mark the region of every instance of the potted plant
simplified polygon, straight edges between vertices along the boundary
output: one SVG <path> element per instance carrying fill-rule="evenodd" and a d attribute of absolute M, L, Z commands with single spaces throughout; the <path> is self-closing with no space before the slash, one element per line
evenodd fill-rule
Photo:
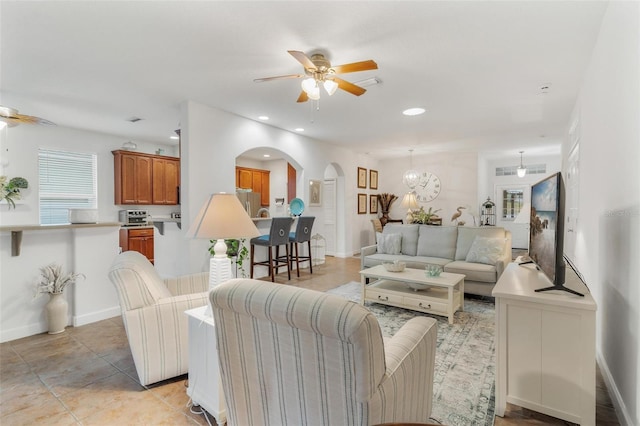
<path fill-rule="evenodd" d="M 225 243 L 227 247 L 226 253 L 228 258 L 236 265 L 236 276 L 238 276 L 238 270 L 242 278 L 246 277 L 246 272 L 244 268 L 244 260 L 248 257 L 249 252 L 246 246 L 244 245 L 245 239 L 225 239 Z M 216 242 L 216 238 L 210 241 L 211 245 L 209 248 L 209 253 L 214 256 L 214 246 Z"/>
<path fill-rule="evenodd" d="M 433 210 L 430 206 L 428 211 L 424 211 L 424 207 L 420 207 L 419 211 L 414 211 L 412 214 L 412 223 L 425 224 L 429 224 L 431 220 L 439 217 L 435 214 L 442 209 Z"/>
<path fill-rule="evenodd" d="M 10 208 L 16 206 L 15 201 L 16 200 L 21 198 L 20 190 L 28 188 L 28 182 L 25 178 L 19 177 L 15 177 L 9 180 L 7 176 L 0 176 L 0 201 L 5 200 Z"/>
<path fill-rule="evenodd" d="M 63 295 L 64 290 L 67 286 L 75 283 L 79 277 L 85 278 L 84 274 L 70 272 L 66 274 L 63 273 L 61 265 L 54 263 L 40 268 L 40 276 L 36 284 L 36 297 L 47 292 L 50 296 L 50 299 L 45 306 L 47 317 L 49 334 L 57 334 L 65 331 L 68 318 L 68 304 Z"/>

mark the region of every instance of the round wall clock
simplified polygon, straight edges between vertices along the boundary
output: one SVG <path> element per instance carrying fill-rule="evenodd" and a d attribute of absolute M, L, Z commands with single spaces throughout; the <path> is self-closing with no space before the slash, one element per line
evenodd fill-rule
<path fill-rule="evenodd" d="M 428 172 L 423 172 L 420 176 L 420 181 L 416 188 L 417 193 L 416 198 L 421 202 L 428 202 L 434 200 L 439 194 L 441 190 L 441 183 L 439 178 L 435 174 Z"/>

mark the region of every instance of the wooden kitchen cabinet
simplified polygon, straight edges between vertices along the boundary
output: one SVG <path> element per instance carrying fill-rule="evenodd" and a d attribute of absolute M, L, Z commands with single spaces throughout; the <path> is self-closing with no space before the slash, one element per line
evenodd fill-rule
<path fill-rule="evenodd" d="M 151 192 L 152 178 L 152 161 L 149 157 L 123 151 L 113 151 L 114 156 L 115 204 L 151 204 L 152 196 Z"/>
<path fill-rule="evenodd" d="M 179 203 L 179 198 L 178 193 L 179 189 L 180 169 L 179 159 L 153 158 L 152 161 L 153 178 L 152 183 L 152 203 L 155 204 L 175 205 Z"/>
<path fill-rule="evenodd" d="M 180 162 L 178 158 L 139 153 L 128 151 L 117 150 L 112 152 L 114 156 L 114 201 L 116 205 L 151 205 L 155 204 L 166 205 L 174 205 L 179 203 L 179 197 L 178 193 L 180 174 Z"/>
<path fill-rule="evenodd" d="M 236 188 L 250 189 L 254 192 L 261 194 L 261 206 L 268 207 L 270 202 L 270 171 L 268 170 L 257 169 L 241 167 L 236 167 Z"/>
<path fill-rule="evenodd" d="M 119 236 L 121 251 L 135 251 L 139 252 L 149 259 L 151 263 L 154 263 L 154 227 L 148 228 L 121 228 Z"/>

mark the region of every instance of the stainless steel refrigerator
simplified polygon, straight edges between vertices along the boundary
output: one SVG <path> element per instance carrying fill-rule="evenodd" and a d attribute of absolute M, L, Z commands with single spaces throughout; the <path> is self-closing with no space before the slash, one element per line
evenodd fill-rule
<path fill-rule="evenodd" d="M 261 207 L 261 197 L 260 193 L 252 192 L 237 192 L 237 196 L 250 217 L 254 218 L 258 216 L 258 211 Z"/>

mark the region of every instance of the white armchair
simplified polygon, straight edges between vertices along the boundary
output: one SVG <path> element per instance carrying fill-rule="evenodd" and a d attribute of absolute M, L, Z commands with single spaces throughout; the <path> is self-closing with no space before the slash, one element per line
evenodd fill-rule
<path fill-rule="evenodd" d="M 146 257 L 136 251 L 126 251 L 116 257 L 109 271 L 109 278 L 116 287 L 121 307 L 124 324 L 140 383 L 146 385 L 188 373 L 188 323 L 184 310 L 207 305 L 208 273 L 202 273 L 163 280 Z"/>
<path fill-rule="evenodd" d="M 433 381 L 437 326 L 433 318 L 419 317 L 411 319 L 385 345 L 377 319 L 364 307 L 336 296 L 296 287 L 246 279 L 235 279 L 219 286 L 210 292 L 215 322 L 222 383 L 225 395 L 229 425 L 369 425 L 390 422 L 426 422 L 430 417 L 433 394 Z"/>

